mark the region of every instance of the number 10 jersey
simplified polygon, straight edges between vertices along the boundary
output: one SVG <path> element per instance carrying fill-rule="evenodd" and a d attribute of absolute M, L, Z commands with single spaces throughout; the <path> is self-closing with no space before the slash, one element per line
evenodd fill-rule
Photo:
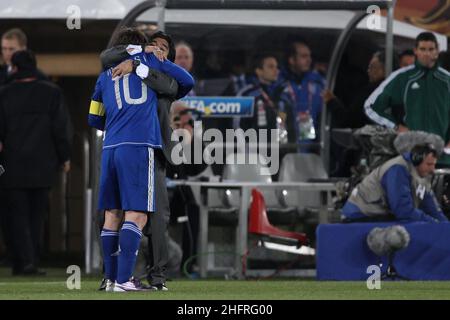
<path fill-rule="evenodd" d="M 104 71 L 99 75 L 91 102 L 89 114 L 89 124 L 97 129 L 105 131 L 103 145 L 103 149 L 114 148 L 123 145 L 145 146 L 153 148 L 161 148 L 161 138 L 160 127 L 157 114 L 157 98 L 155 92 L 144 84 L 140 77 L 133 73 L 128 74 L 119 78 L 112 78 L 112 68 Z M 133 56 L 133 59 L 138 59 L 147 66 L 161 71 L 162 64 L 171 62 L 167 61 L 161 62 L 152 54 L 141 53 Z"/>

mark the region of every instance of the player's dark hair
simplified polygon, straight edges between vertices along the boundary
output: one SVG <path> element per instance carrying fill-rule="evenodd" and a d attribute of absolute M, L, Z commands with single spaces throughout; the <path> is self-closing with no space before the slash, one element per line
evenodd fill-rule
<path fill-rule="evenodd" d="M 261 69 L 263 68 L 265 59 L 270 58 L 274 58 L 277 60 L 276 56 L 273 54 L 269 52 L 262 52 L 264 53 L 259 53 L 254 56 L 253 59 L 253 66 L 252 64 L 253 70 L 254 70 L 258 68 Z"/>
<path fill-rule="evenodd" d="M 373 55 L 373 57 L 377 58 L 383 65 L 384 67 L 385 65 L 386 51 L 384 50 L 378 50 L 380 51 L 376 51 Z M 399 65 L 399 60 L 397 55 L 394 51 L 393 56 L 392 64 L 393 62 L 392 69 L 394 70 L 398 69 Z"/>
<path fill-rule="evenodd" d="M 128 28 L 128 27 L 120 30 L 115 36 L 112 42 L 112 46 L 125 45 L 131 44 L 136 45 L 144 45 L 148 42 L 147 38 L 144 33 L 135 28 Z"/>
<path fill-rule="evenodd" d="M 437 49 L 438 47 L 438 43 L 436 37 L 433 33 L 429 32 L 422 32 L 416 37 L 415 44 L 415 48 L 418 48 L 419 44 L 419 42 L 424 41 L 431 41 L 435 43 Z"/>
<path fill-rule="evenodd" d="M 30 50 L 22 50 L 14 53 L 11 59 L 11 63 L 12 65 L 17 67 L 19 71 L 22 71 L 27 70 L 32 71 L 36 70 L 37 62 L 36 64 L 36 59 L 34 53 Z"/>
<path fill-rule="evenodd" d="M 405 56 L 414 56 L 414 51 L 411 49 L 407 49 L 403 51 L 402 51 L 399 56 L 400 59 Z"/>
<path fill-rule="evenodd" d="M 287 41 L 288 43 L 288 45 L 285 52 L 285 56 L 286 60 L 296 55 L 297 53 L 297 45 L 300 45 L 298 44 L 305 46 L 309 48 L 309 44 L 307 43 L 305 39 L 298 37 L 288 37 Z"/>
<path fill-rule="evenodd" d="M 158 31 L 156 32 L 150 36 L 150 42 L 155 39 L 158 38 L 159 38 L 163 39 L 167 41 L 169 47 L 168 50 L 168 55 L 167 59 L 172 62 L 174 62 L 176 54 L 175 44 L 171 37 L 167 34 L 162 31 Z"/>

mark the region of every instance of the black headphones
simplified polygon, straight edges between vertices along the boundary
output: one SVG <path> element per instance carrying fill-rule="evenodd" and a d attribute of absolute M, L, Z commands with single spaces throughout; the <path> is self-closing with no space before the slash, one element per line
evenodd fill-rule
<path fill-rule="evenodd" d="M 413 147 L 411 151 L 411 161 L 414 166 L 418 166 L 421 164 L 428 154 L 432 153 L 436 158 L 438 154 L 436 148 L 431 144 L 421 144 Z"/>

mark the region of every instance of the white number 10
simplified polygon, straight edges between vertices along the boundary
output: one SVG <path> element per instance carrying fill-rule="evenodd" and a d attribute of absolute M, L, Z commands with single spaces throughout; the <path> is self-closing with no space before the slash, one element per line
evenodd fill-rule
<path fill-rule="evenodd" d="M 146 86 L 142 81 L 141 84 L 141 97 L 139 98 L 131 98 L 130 94 L 129 85 L 129 74 L 128 74 L 123 77 L 123 89 L 125 101 L 127 104 L 134 105 L 141 104 L 147 101 L 147 90 Z M 120 89 L 119 84 L 120 78 L 116 78 L 114 81 L 114 85 L 116 101 L 118 106 L 119 110 L 122 109 L 122 101 L 120 93 Z"/>

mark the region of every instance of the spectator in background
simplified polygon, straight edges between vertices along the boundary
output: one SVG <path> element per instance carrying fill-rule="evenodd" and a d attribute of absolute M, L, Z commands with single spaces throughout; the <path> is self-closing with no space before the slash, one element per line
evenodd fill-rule
<path fill-rule="evenodd" d="M 370 95 L 381 83 L 385 78 L 385 50 L 374 52 L 368 65 L 367 72 L 369 83 L 358 92 L 354 94 L 354 98 L 351 104 L 347 108 L 329 89 L 325 89 L 322 94 L 325 102 L 332 113 L 333 127 L 344 128 L 359 128 L 371 123 L 370 119 L 366 115 L 364 109 L 364 103 Z M 397 59 L 394 55 L 394 71 L 398 63 Z"/>
<path fill-rule="evenodd" d="M 450 158 L 447 154 L 450 146 L 450 118 L 449 109 L 450 93 L 449 89 L 450 75 L 447 71 L 438 66 L 438 44 L 435 35 L 429 32 L 423 32 L 417 36 L 414 52 L 417 58 L 415 64 L 398 70 L 389 77 L 369 96 L 365 103 L 365 111 L 371 120 L 382 126 L 396 129 L 398 133 L 410 130 L 419 130 L 439 135 L 448 146 L 439 160 L 439 165 L 450 165 Z"/>
<path fill-rule="evenodd" d="M 224 78 L 228 75 L 224 72 L 224 68 L 227 59 L 224 57 L 222 49 L 217 47 L 209 50 L 206 56 L 202 62 L 202 74 L 204 79 L 213 79 Z"/>
<path fill-rule="evenodd" d="M 332 119 L 331 127 L 336 128 L 351 128 L 355 129 L 371 123 L 370 119 L 366 115 L 364 109 L 364 103 L 370 95 L 381 83 L 385 78 L 385 50 L 374 53 L 369 63 L 367 70 L 369 81 L 367 85 L 358 92 L 354 94 L 353 100 L 349 106 L 345 106 L 329 89 L 323 90 L 323 97 L 328 109 L 331 111 Z M 350 176 L 350 167 L 355 164 L 357 158 L 354 151 L 345 147 L 338 145 L 332 139 L 331 153 L 332 161 L 336 166 L 332 171 L 334 176 Z M 394 69 L 398 63 L 396 57 L 394 57 Z"/>
<path fill-rule="evenodd" d="M 399 67 L 402 68 L 407 66 L 412 65 L 415 63 L 415 58 L 414 51 L 410 49 L 406 49 L 408 50 L 404 50 L 399 56 Z"/>
<path fill-rule="evenodd" d="M 322 76 L 325 79 L 327 75 L 329 65 L 328 60 L 328 55 L 326 55 L 322 52 L 319 53 L 314 55 L 313 59 L 314 61 L 313 68 L 314 72 L 316 72 Z"/>
<path fill-rule="evenodd" d="M 1 42 L 2 56 L 4 64 L 0 66 L 0 86 L 6 83 L 10 74 L 11 74 L 12 68 L 11 58 L 14 53 L 20 50 L 27 50 L 27 36 L 21 29 L 17 28 L 12 29 L 8 30 L 2 35 Z M 41 71 L 37 70 L 37 78 L 41 80 L 48 80 L 47 78 Z"/>
<path fill-rule="evenodd" d="M 295 107 L 297 136 L 301 152 L 318 152 L 318 146 L 312 146 L 311 143 L 318 140 L 318 136 L 320 131 L 320 117 L 322 109 L 323 100 L 321 94 L 325 86 L 325 80 L 317 71 L 311 71 L 312 58 L 311 57 L 311 50 L 305 41 L 296 39 L 290 43 L 287 50 L 287 66 L 280 73 L 280 80 L 285 81 L 289 89 L 295 99 Z"/>
<path fill-rule="evenodd" d="M 15 28 L 6 31 L 1 38 L 1 50 L 3 63 L 0 67 L 0 87 L 6 84 L 12 70 L 11 59 L 14 53 L 20 50 L 25 50 L 27 45 L 27 38 L 22 30 Z M 4 192 L 0 192 L 0 224 L 2 236 L 2 239 L 6 249 L 5 264 L 9 263 L 11 253 L 10 250 L 12 245 L 11 241 L 10 229 L 6 227 L 10 225 L 7 220 L 7 212 L 8 210 L 6 206 L 7 201 L 4 197 Z M 0 152 L 0 164 L 3 164 L 2 154 Z"/>
<path fill-rule="evenodd" d="M 222 95 L 227 96 L 235 96 L 246 86 L 252 82 L 254 78 L 253 74 L 249 75 L 246 74 L 245 52 L 240 50 L 232 51 L 227 54 L 228 59 L 226 62 L 226 67 L 229 73 L 229 83 Z"/>
<path fill-rule="evenodd" d="M 8 83 L 12 70 L 12 64 L 11 60 L 14 53 L 21 50 L 25 50 L 27 47 L 27 36 L 20 28 L 14 28 L 8 30 L 2 34 L 1 41 L 1 50 L 3 63 L 0 67 L 0 87 Z M 6 199 L 3 199 L 5 193 L 1 192 L 0 195 L 0 224 L 3 241 L 5 245 L 7 253 L 5 263 L 8 263 L 11 255 L 8 251 L 8 247 L 11 247 L 10 230 L 6 226 L 10 224 L 7 221 L 7 216 Z M 37 78 L 41 80 L 48 80 L 48 78 L 41 72 L 37 69 Z M 0 155 L 0 164 L 3 163 L 1 152 Z"/>
<path fill-rule="evenodd" d="M 185 42 L 180 42 L 175 45 L 176 54 L 174 63 L 182 67 L 187 71 L 192 74 L 194 59 L 194 54 L 190 45 Z M 189 96 L 194 96 L 196 95 L 194 89 L 193 89 L 186 95 Z"/>
<path fill-rule="evenodd" d="M 256 76 L 254 83 L 249 85 L 242 89 L 238 95 L 243 96 L 251 96 L 255 97 L 255 109 L 252 118 L 242 118 L 240 121 L 240 127 L 245 130 L 251 128 L 255 129 L 258 133 L 258 129 L 280 129 L 277 139 L 281 144 L 290 142 L 295 143 L 296 139 L 295 124 L 295 119 L 293 110 L 294 106 L 293 96 L 289 92 L 287 86 L 280 85 L 275 86 L 279 74 L 278 63 L 276 57 L 269 53 L 262 53 L 254 58 L 254 72 Z M 270 130 L 268 133 L 268 141 L 271 141 L 270 134 Z"/>
<path fill-rule="evenodd" d="M 8 76 L 12 72 L 11 58 L 14 53 L 20 50 L 25 50 L 27 46 L 27 38 L 24 32 L 17 28 L 6 31 L 2 36 L 1 42 L 2 56 L 4 64 L 0 68 L 0 85 L 6 83 Z"/>
<path fill-rule="evenodd" d="M 7 194 L 8 204 L 8 222 L 11 233 L 13 264 L 13 275 L 41 274 L 38 269 L 38 264 L 40 237 L 43 216 L 48 207 L 48 197 L 49 189 L 52 185 L 58 167 L 62 167 L 65 173 L 70 170 L 69 151 L 69 127 L 68 114 L 63 104 L 62 93 L 58 87 L 46 81 L 38 80 L 35 56 L 29 51 L 18 51 L 11 57 L 11 83 L 3 87 L 0 92 L 0 138 L 5 169 L 5 173 L 0 180 L 1 185 Z"/>
<path fill-rule="evenodd" d="M 172 188 L 168 188 L 169 192 L 170 206 L 170 217 L 172 225 L 176 224 L 180 217 L 185 219 L 182 229 L 182 256 L 180 266 L 180 272 L 189 258 L 197 254 L 199 227 L 199 218 L 200 210 L 190 187 L 180 185 Z M 183 154 L 190 162 L 179 165 L 170 165 L 167 169 L 167 177 L 172 180 L 181 179 L 191 179 L 201 174 L 207 167 L 206 163 L 194 164 L 194 145 L 202 142 L 198 141 L 194 142 L 195 139 L 200 140 L 202 138 L 194 135 L 194 122 L 195 118 L 192 113 L 193 112 L 183 101 L 175 101 L 172 105 L 170 114 L 171 122 L 171 126 L 173 130 L 182 129 L 190 134 L 184 136 L 183 143 L 186 149 L 191 149 Z M 194 271 L 198 260 L 195 258 L 191 258 L 191 263 L 186 266 L 186 270 L 190 273 Z"/>

